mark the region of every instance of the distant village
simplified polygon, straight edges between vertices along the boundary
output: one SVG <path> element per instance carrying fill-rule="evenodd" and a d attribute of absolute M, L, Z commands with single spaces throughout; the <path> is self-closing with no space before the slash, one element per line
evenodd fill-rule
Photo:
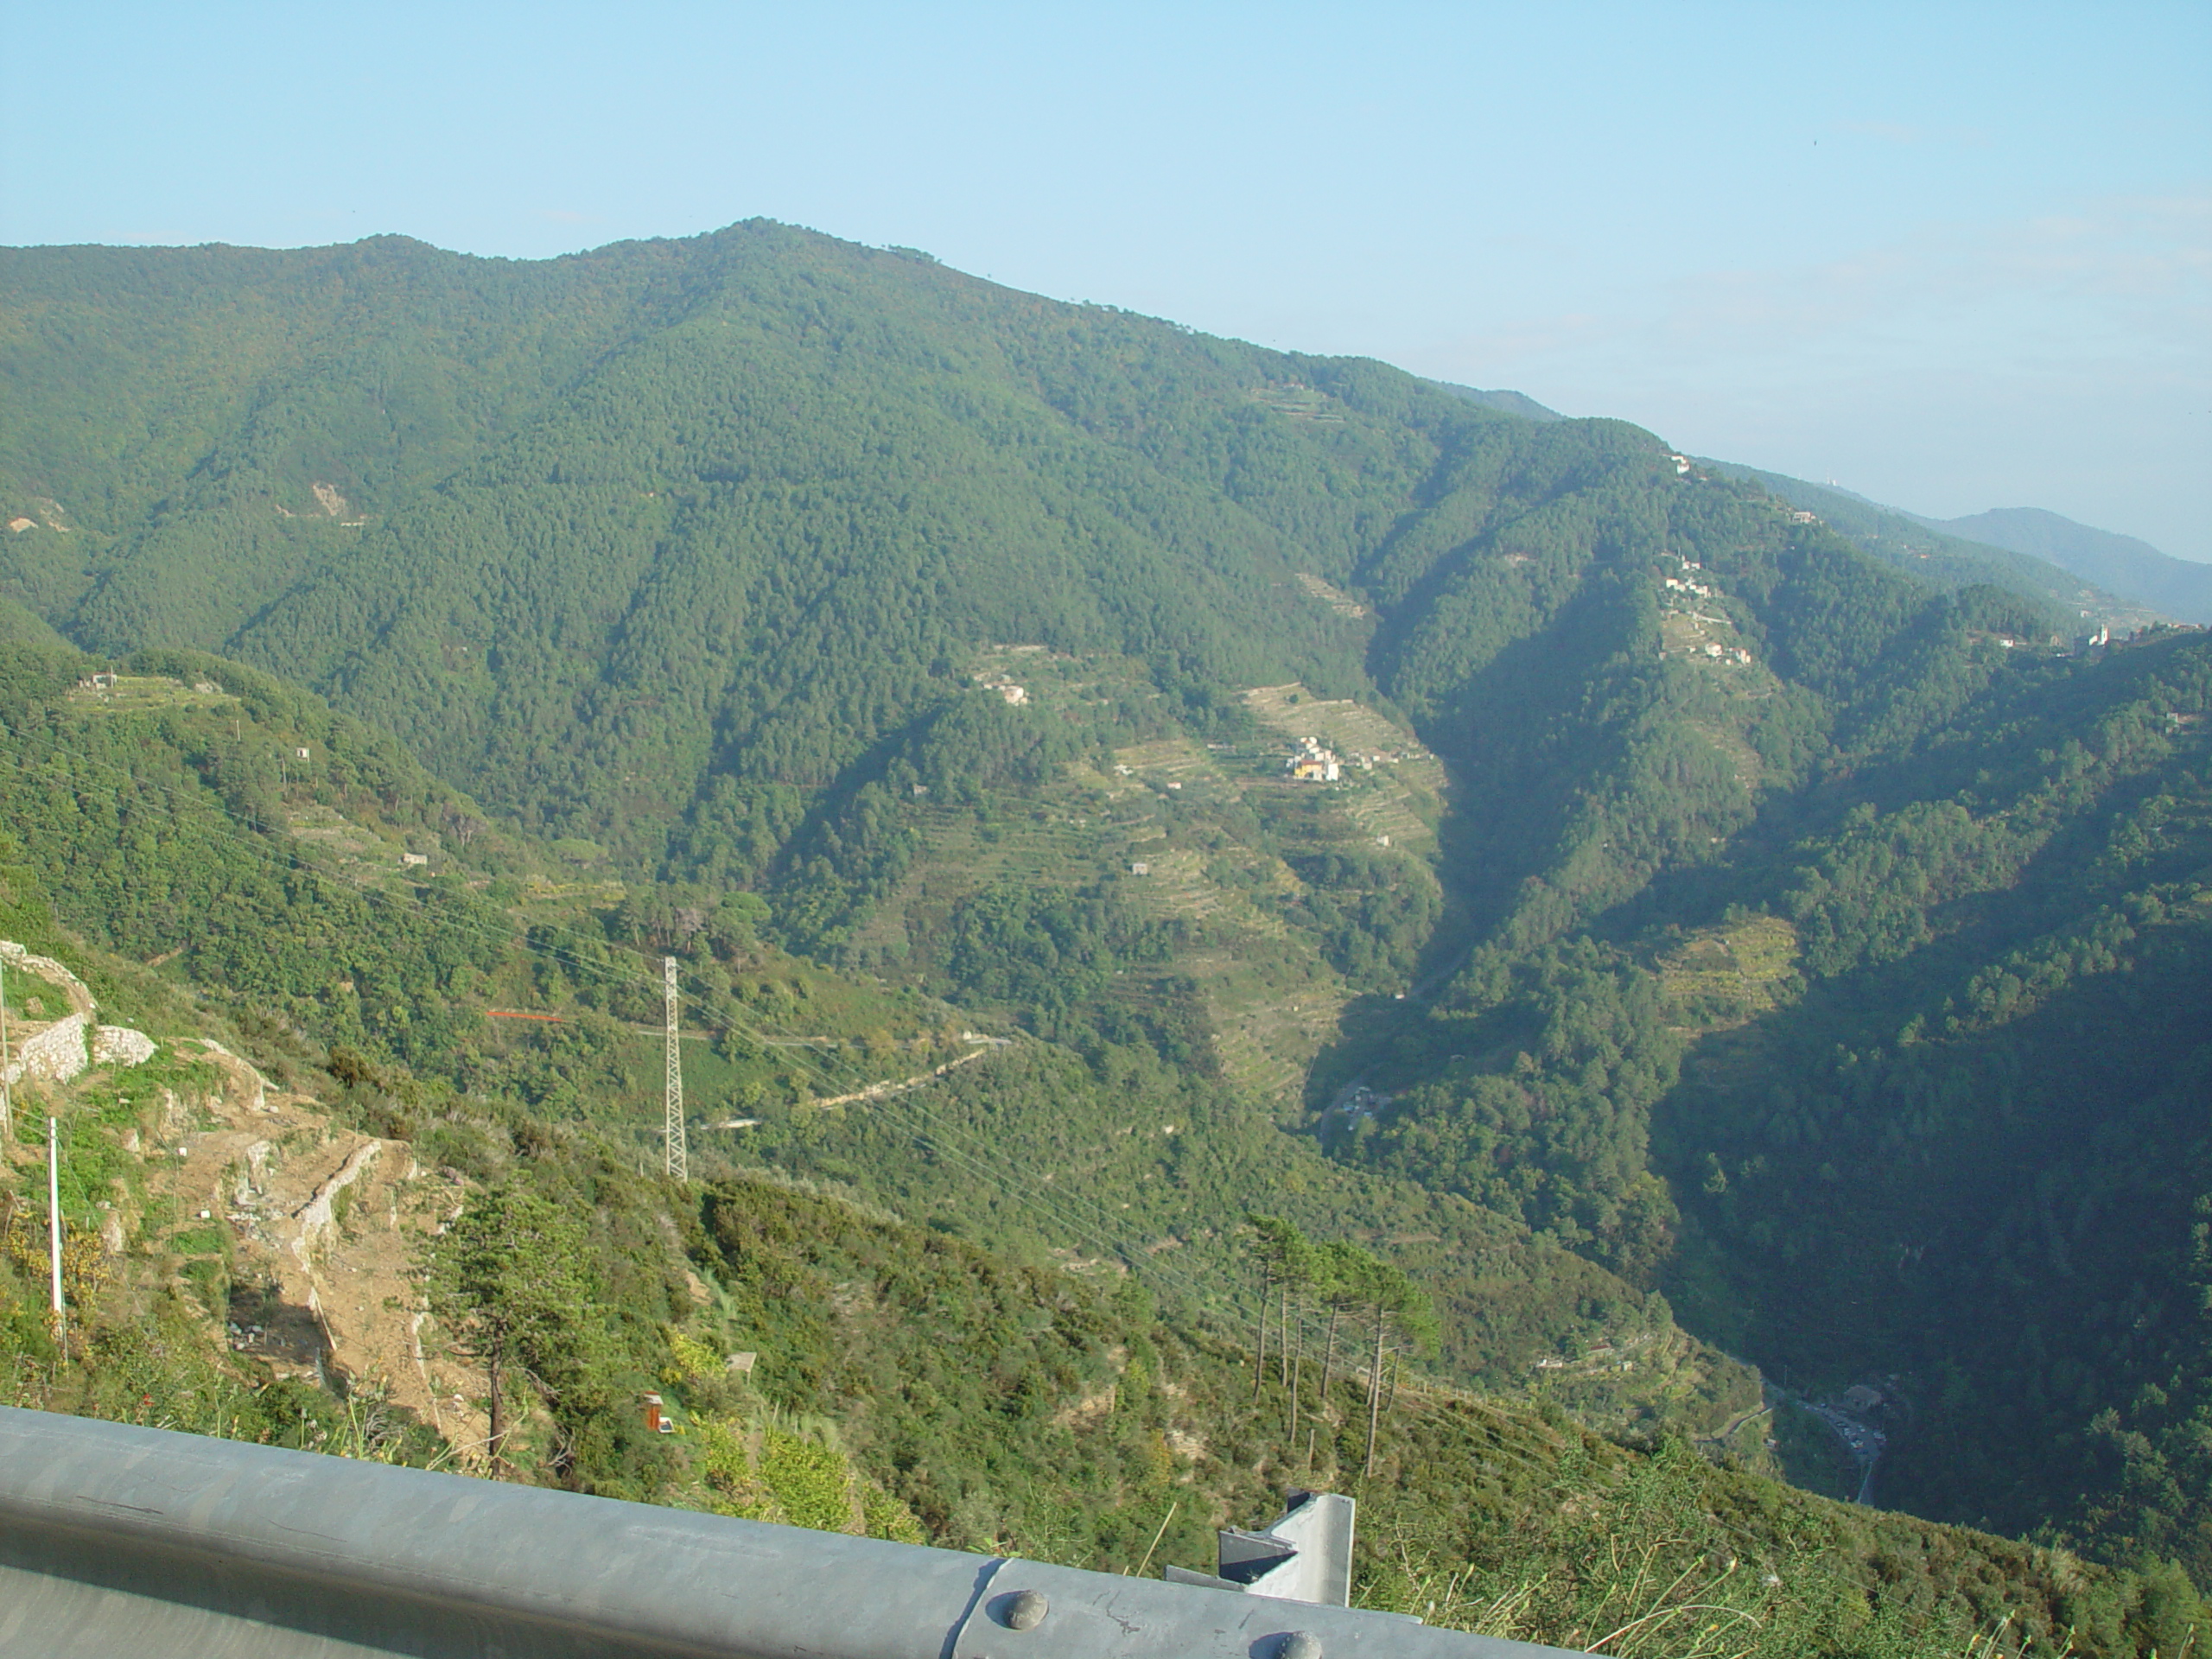
<path fill-rule="evenodd" d="M 1334 782 L 1340 780 L 1342 762 L 1335 753 L 1321 745 L 1317 738 L 1308 735 L 1301 740 L 1297 748 L 1286 761 L 1286 768 L 1297 781 Z"/>
<path fill-rule="evenodd" d="M 1400 752 L 1358 753 L 1347 759 L 1323 745 L 1316 736 L 1304 736 L 1284 762 L 1284 768 L 1296 782 L 1335 783 L 1341 779 L 1346 766 L 1355 766 L 1362 772 L 1371 772 L 1376 765 L 1396 764 L 1407 757 Z"/>

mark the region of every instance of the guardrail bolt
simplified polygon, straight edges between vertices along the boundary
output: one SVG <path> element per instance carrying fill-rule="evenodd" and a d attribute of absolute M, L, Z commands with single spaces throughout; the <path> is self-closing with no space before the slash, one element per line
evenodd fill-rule
<path fill-rule="evenodd" d="M 1310 1632 L 1300 1630 L 1287 1633 L 1275 1646 L 1274 1659 L 1322 1659 L 1323 1646 L 1320 1641 Z"/>
<path fill-rule="evenodd" d="M 1006 1627 L 1017 1631 L 1028 1631 L 1040 1624 L 1050 1609 L 1046 1596 L 1035 1590 L 1026 1589 L 1016 1593 L 1009 1599 L 1004 1609 L 1003 1618 Z"/>

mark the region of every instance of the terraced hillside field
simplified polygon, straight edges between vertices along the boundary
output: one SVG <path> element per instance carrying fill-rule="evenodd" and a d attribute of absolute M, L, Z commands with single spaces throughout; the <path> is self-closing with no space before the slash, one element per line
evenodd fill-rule
<path fill-rule="evenodd" d="M 1018 892 L 1027 904 L 1102 905 L 1145 934 L 1150 947 L 1118 957 L 1101 995 L 1126 1009 L 1198 1022 L 1211 1065 L 1249 1096 L 1286 1107 L 1299 1097 L 1312 1058 L 1337 1035 L 1339 1014 L 1354 996 L 1405 989 L 1441 912 L 1435 830 L 1447 786 L 1443 766 L 1402 725 L 1353 699 L 1319 700 L 1296 683 L 1246 691 L 1241 729 L 1213 740 L 1179 732 L 1086 753 L 1023 786 L 959 790 L 957 800 L 915 785 L 898 806 L 914 850 L 899 881 L 852 937 L 852 954 L 874 967 L 976 1005 L 976 987 L 961 983 L 957 947 L 963 916 Z M 1021 721 L 1065 722 L 1142 684 L 1135 664 L 1001 646 L 982 654 L 969 671 L 977 697 L 996 697 Z M 1306 739 L 1336 757 L 1336 779 L 1297 778 L 1290 768 Z"/>

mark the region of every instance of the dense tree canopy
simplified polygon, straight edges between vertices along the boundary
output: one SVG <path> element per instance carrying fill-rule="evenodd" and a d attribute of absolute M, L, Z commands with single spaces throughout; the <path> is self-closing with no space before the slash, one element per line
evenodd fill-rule
<path fill-rule="evenodd" d="M 1520 419 L 1374 363 L 1268 352 L 1103 308 L 1047 303 L 909 257 L 757 223 L 537 264 L 467 260 L 392 238 L 327 251 L 0 250 L 0 696 L 8 865 L 86 938 L 211 987 L 350 1069 L 364 1111 L 411 1114 L 404 1073 L 564 1119 L 619 1119 L 651 1084 L 623 1046 L 658 1013 L 639 955 L 677 954 L 760 1156 L 1002 1242 L 1235 1268 L 1235 1221 L 1254 1205 L 1414 1274 L 1438 1302 L 1445 1364 L 1492 1386 L 1688 1330 L 1817 1389 L 1877 1376 L 1895 1402 L 1884 1497 L 2212 1578 L 2212 1328 L 2206 1325 L 2212 651 L 2193 632 L 2091 645 L 2068 588 L 1983 561 L 1866 556 L 1884 531 L 1820 521 L 1620 422 Z M 820 1108 L 918 1067 L 950 1065 L 968 1018 L 1023 1034 L 1016 1051 L 941 1077 L 906 1117 Z M 1122 1210 L 1039 1207 L 972 1187 L 968 1144 L 1007 1147 Z M 1360 736 L 1337 783 L 1294 788 L 1283 753 L 1304 711 Z M 1614 1374 L 1579 1400 L 1615 1426 L 1686 1407 Z M 498 999 L 560 1012 L 540 1030 L 493 1031 Z M 26 933 L 54 923 L 3 892 Z"/>

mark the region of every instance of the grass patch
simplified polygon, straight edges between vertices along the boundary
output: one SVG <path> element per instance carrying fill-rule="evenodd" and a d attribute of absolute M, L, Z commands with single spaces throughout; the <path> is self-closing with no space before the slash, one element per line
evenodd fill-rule
<path fill-rule="evenodd" d="M 1657 965 L 1663 993 L 1680 1022 L 1707 1030 L 1738 1026 L 1779 1006 L 1796 972 L 1800 949 L 1795 928 L 1784 918 L 1760 914 L 1694 933 L 1663 954 Z"/>

